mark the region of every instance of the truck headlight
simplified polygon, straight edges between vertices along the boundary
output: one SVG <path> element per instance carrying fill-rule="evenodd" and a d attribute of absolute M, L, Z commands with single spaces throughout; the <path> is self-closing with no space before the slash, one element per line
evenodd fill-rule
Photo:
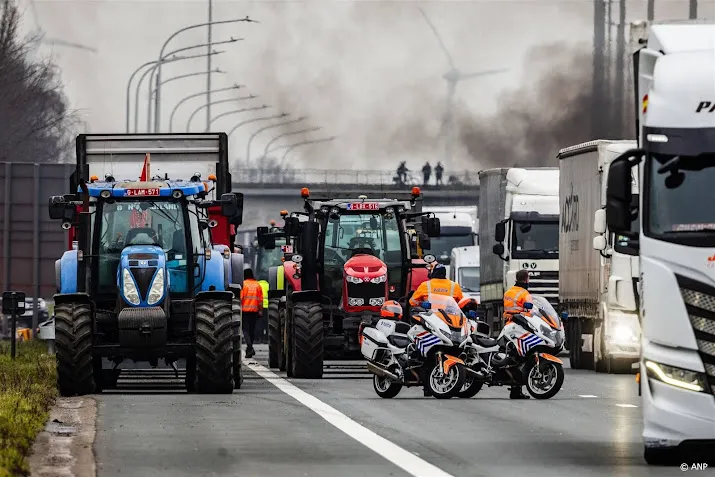
<path fill-rule="evenodd" d="M 164 293 L 164 287 L 165 283 L 163 269 L 159 268 L 153 281 L 149 291 L 147 303 L 150 305 L 154 305 L 163 297 Z"/>
<path fill-rule="evenodd" d="M 639 341 L 636 331 L 630 327 L 624 324 L 617 324 L 613 329 L 611 333 L 607 336 L 607 340 L 611 342 L 629 344 L 634 343 Z"/>
<path fill-rule="evenodd" d="M 139 294 L 129 270 L 125 268 L 123 271 L 123 294 L 126 301 L 133 305 L 139 305 L 140 301 Z"/>
<path fill-rule="evenodd" d="M 349 283 L 358 284 L 362 283 L 363 281 L 361 278 L 349 275 L 348 276 L 347 274 L 346 279 Z"/>
<path fill-rule="evenodd" d="M 387 275 L 382 275 L 371 279 L 371 283 L 376 284 L 385 283 L 383 282 L 387 281 Z"/>
<path fill-rule="evenodd" d="M 705 392 L 707 381 L 703 373 L 698 372 L 658 363 L 651 361 L 646 361 L 645 365 L 648 377 L 666 384 L 688 390 L 698 392 Z"/>

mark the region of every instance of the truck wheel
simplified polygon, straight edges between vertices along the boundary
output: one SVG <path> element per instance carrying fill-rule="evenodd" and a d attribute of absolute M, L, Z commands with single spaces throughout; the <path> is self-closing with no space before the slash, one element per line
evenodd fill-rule
<path fill-rule="evenodd" d="M 87 395 L 94 392 L 96 385 L 94 377 L 94 363 L 92 354 L 93 338 L 91 308 L 89 304 L 63 303 L 55 306 L 55 320 L 57 375 L 58 388 L 61 395 L 66 397 Z"/>
<path fill-rule="evenodd" d="M 234 388 L 233 371 L 233 341 L 232 318 L 232 302 L 220 300 L 206 300 L 195 302 L 196 338 L 196 391 L 203 394 L 231 394 Z"/>
<path fill-rule="evenodd" d="M 232 360 L 234 385 L 234 389 L 240 389 L 243 383 L 242 360 L 242 316 L 241 303 L 239 299 L 234 299 L 232 303 L 232 331 L 233 343 Z"/>
<path fill-rule="evenodd" d="M 676 448 L 644 448 L 644 459 L 649 465 L 666 466 L 675 465 L 682 462 L 679 450 Z"/>
<path fill-rule="evenodd" d="M 292 373 L 294 378 L 313 379 L 322 379 L 323 369 L 324 339 L 324 330 L 322 308 L 321 304 L 313 302 L 296 303 L 293 310 L 292 359 Z"/>
<path fill-rule="evenodd" d="M 282 359 L 281 336 L 281 332 L 279 308 L 279 304 L 278 300 L 273 299 L 269 300 L 268 319 L 269 351 L 269 368 L 278 368 Z"/>
<path fill-rule="evenodd" d="M 570 318 L 569 320 L 570 336 L 571 334 L 569 356 L 571 369 L 581 369 L 581 331 L 580 320 L 577 318 Z"/>

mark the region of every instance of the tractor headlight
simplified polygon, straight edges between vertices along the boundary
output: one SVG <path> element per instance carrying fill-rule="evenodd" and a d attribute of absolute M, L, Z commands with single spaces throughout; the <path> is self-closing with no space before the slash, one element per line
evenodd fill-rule
<path fill-rule="evenodd" d="M 164 273 L 162 268 L 159 268 L 153 281 L 149 291 L 147 303 L 150 305 L 154 305 L 160 300 L 161 300 L 164 294 L 164 287 L 165 283 L 164 278 Z"/>
<path fill-rule="evenodd" d="M 364 299 L 362 298 L 349 298 L 348 300 L 348 304 L 351 306 L 363 306 L 364 304 Z"/>
<path fill-rule="evenodd" d="M 140 300 L 139 293 L 131 275 L 128 269 L 125 268 L 123 271 L 123 294 L 126 301 L 133 305 L 140 305 Z"/>
<path fill-rule="evenodd" d="M 363 281 L 361 278 L 349 275 L 348 276 L 347 274 L 346 279 L 349 283 L 358 284 L 362 283 Z"/>
<path fill-rule="evenodd" d="M 384 304 L 385 300 L 386 299 L 382 297 L 380 298 L 370 298 L 369 301 L 370 306 L 381 306 Z"/>
<path fill-rule="evenodd" d="M 377 284 L 384 283 L 386 280 L 387 282 L 387 275 L 382 275 L 371 279 L 371 283 Z"/>

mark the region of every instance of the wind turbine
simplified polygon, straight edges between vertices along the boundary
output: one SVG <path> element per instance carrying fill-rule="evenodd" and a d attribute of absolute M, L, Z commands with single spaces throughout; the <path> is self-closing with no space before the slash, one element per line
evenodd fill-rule
<path fill-rule="evenodd" d="M 462 73 L 455 65 L 452 57 L 436 28 L 422 8 L 417 7 L 435 36 L 442 50 L 446 57 L 451 69 L 442 76 L 447 82 L 447 94 L 445 111 L 442 122 L 440 135 L 444 136 L 445 144 L 445 163 L 451 162 L 454 139 L 454 122 L 453 118 L 454 98 L 456 91 L 457 84 L 461 81 L 503 72 L 509 70 L 507 68 L 487 70 L 471 73 Z"/>

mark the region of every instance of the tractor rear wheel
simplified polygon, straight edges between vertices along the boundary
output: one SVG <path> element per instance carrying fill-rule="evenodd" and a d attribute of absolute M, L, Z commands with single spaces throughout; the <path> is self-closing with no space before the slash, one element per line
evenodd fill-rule
<path fill-rule="evenodd" d="M 222 300 L 203 300 L 195 302 L 196 338 L 196 392 L 204 394 L 231 394 L 234 388 L 233 369 L 233 341 L 232 318 L 232 302 Z"/>
<path fill-rule="evenodd" d="M 282 333 L 280 319 L 279 300 L 269 299 L 268 318 L 269 352 L 269 368 L 279 368 L 282 358 Z"/>
<path fill-rule="evenodd" d="M 292 331 L 292 374 L 294 378 L 315 379 L 322 379 L 323 369 L 324 341 L 324 331 L 322 307 L 320 303 L 312 302 L 296 303 L 293 308 Z"/>
<path fill-rule="evenodd" d="M 96 386 L 94 374 L 94 365 L 92 353 L 93 337 L 91 305 L 82 303 L 62 303 L 55 306 L 56 359 L 57 363 L 57 381 L 60 394 L 65 397 L 86 395 L 94 392 Z"/>

